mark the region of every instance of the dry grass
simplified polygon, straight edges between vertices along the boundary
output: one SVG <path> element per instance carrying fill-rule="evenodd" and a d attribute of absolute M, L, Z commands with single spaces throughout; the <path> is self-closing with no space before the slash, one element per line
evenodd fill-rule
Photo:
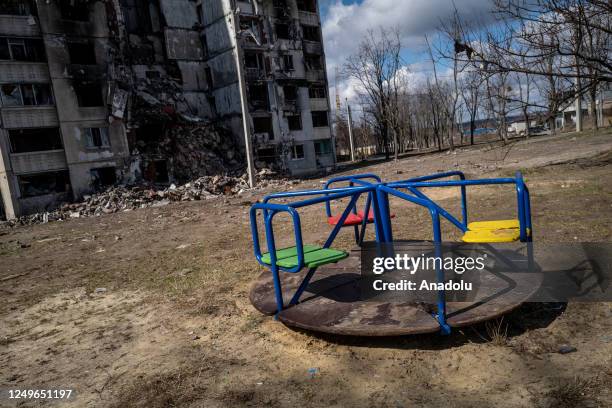
<path fill-rule="evenodd" d="M 547 408 L 566 408 L 589 407 L 599 406 L 596 402 L 596 397 L 599 386 L 599 382 L 597 378 L 583 378 L 576 376 L 571 379 L 560 379 L 545 395 L 545 403 L 542 405 Z"/>
<path fill-rule="evenodd" d="M 508 341 L 508 325 L 503 322 L 503 317 L 500 319 L 498 319 L 492 322 L 487 322 L 485 325 L 486 332 L 490 343 L 496 346 L 506 346 Z"/>

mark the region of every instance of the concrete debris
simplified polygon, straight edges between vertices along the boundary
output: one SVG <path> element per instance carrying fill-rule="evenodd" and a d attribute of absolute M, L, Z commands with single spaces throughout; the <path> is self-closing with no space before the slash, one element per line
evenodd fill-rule
<path fill-rule="evenodd" d="M 578 351 L 577 350 L 577 348 L 573 346 L 569 345 L 561 345 L 558 350 L 558 353 L 562 354 L 566 354 L 570 353 Z"/>
<path fill-rule="evenodd" d="M 158 189 L 153 185 L 113 186 L 102 192 L 84 196 L 82 202 L 74 203 L 67 203 L 50 212 L 40 213 L 24 216 L 17 219 L 4 222 L 7 226 L 27 225 L 45 223 L 51 221 L 57 221 L 115 213 L 143 208 L 164 206 L 173 202 L 206 200 L 224 196 L 240 194 L 249 189 L 247 173 L 239 177 L 220 175 L 200 177 L 190 182 L 177 186 L 173 184 L 166 188 Z M 277 177 L 275 172 L 268 169 L 263 169 L 257 173 L 258 189 L 270 186 L 283 186 L 295 184 L 300 181 Z"/>

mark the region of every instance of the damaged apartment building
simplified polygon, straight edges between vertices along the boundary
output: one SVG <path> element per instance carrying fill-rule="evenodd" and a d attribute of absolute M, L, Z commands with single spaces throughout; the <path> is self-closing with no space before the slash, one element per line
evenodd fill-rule
<path fill-rule="evenodd" d="M 296 175 L 320 172 L 335 165 L 320 22 L 315 0 L 271 0 L 246 2 L 223 0 L 0 0 L 0 211 L 8 218 L 47 210 L 112 184 L 145 182 L 159 183 L 184 182 L 199 176 L 243 171 L 246 164 L 238 72 L 246 78 L 247 119 L 256 167 L 271 167 Z M 235 54 L 239 51 L 241 66 L 237 66 Z"/>

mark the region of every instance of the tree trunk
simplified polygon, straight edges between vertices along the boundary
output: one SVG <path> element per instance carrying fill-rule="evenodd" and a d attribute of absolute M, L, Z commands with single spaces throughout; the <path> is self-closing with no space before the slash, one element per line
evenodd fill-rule
<path fill-rule="evenodd" d="M 474 145 L 474 136 L 475 126 L 475 122 L 472 118 L 470 121 L 470 144 L 473 145 Z"/>
<path fill-rule="evenodd" d="M 530 124 L 527 110 L 527 106 L 524 106 L 523 109 L 523 115 L 526 126 L 525 133 L 525 137 L 528 138 L 529 138 L 530 134 Z"/>

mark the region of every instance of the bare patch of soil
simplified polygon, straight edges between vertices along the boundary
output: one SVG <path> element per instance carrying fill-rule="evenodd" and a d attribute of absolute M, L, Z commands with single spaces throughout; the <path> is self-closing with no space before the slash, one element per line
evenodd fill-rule
<path fill-rule="evenodd" d="M 249 205 L 264 196 L 260 190 L 225 199 L 182 203 L 90 218 L 0 230 L 0 388 L 73 388 L 77 396 L 64 406 L 120 407 L 349 406 L 425 406 L 440 407 L 507 406 L 511 407 L 604 406 L 611 405 L 612 308 L 611 304 L 525 305 L 506 316 L 499 327 L 482 325 L 456 331 L 450 338 L 436 335 L 383 339 L 344 338 L 294 330 L 256 312 L 247 300 L 251 280 L 262 271 L 252 256 L 248 214 Z M 531 188 L 535 239 L 541 242 L 610 241 L 612 220 L 612 135 L 609 130 L 596 134 L 550 136 L 504 145 L 464 147 L 452 153 L 435 153 L 372 165 L 359 171 L 375 172 L 390 181 L 451 169 L 463 170 L 471 177 L 505 176 L 522 169 Z M 514 192 L 500 187 L 477 187 L 469 192 L 470 220 L 506 218 L 515 210 Z M 431 220 L 424 211 L 393 201 L 395 237 L 431 239 Z M 322 242 L 328 231 L 322 207 L 304 209 L 302 217 L 305 242 Z M 430 193 L 453 211 L 459 211 L 458 190 L 451 188 Z M 337 245 L 348 249 L 354 244 L 351 232 L 342 232 Z M 319 188 L 322 180 L 309 180 L 291 188 Z M 572 345 L 578 351 L 567 354 L 557 353 L 561 345 Z M 289 224 L 275 230 L 290 242 Z M 444 238 L 455 239 L 459 236 L 446 225 Z M 52 406 L 25 402 L 18 406 Z"/>

